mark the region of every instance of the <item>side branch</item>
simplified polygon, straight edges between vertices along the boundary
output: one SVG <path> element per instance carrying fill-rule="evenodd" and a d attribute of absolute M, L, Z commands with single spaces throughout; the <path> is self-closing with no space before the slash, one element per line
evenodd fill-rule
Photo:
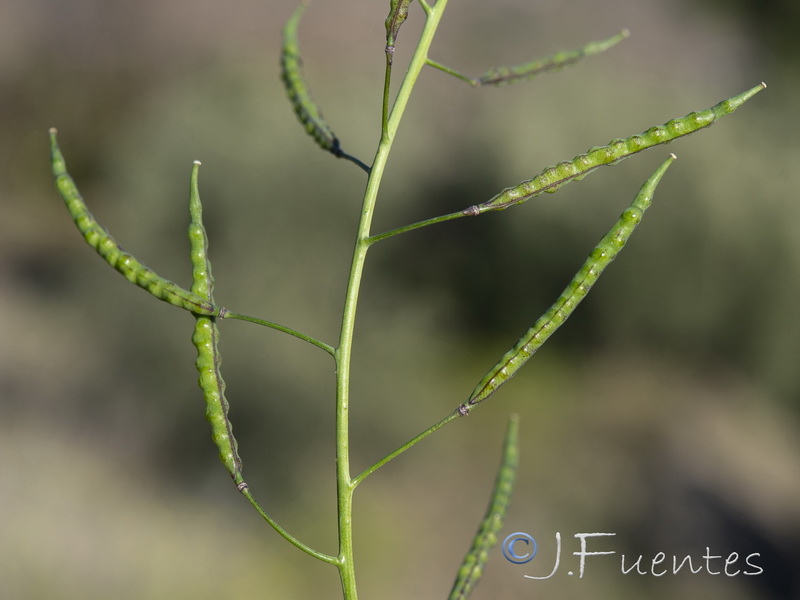
<path fill-rule="evenodd" d="M 323 350 L 335 358 L 335 349 L 331 346 L 313 337 L 288 327 L 266 320 L 234 312 L 224 308 L 220 310 L 219 318 L 229 318 L 249 322 L 283 332 L 313 345 Z"/>

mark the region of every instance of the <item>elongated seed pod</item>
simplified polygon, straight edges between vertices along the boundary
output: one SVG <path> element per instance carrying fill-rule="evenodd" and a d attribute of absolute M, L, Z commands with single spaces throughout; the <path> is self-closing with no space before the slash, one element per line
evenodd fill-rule
<path fill-rule="evenodd" d="M 559 298 L 481 380 L 471 394 L 467 402 L 459 407 L 459 412 L 464 416 L 475 405 L 491 396 L 500 386 L 514 376 L 517 372 L 555 331 L 563 324 L 587 294 L 604 270 L 614 259 L 621 250 L 641 220 L 644 213 L 650 205 L 657 185 L 668 168 L 675 159 L 673 154 L 654 172 L 642 186 L 631 204 L 622 214 L 616 223 L 597 245 L 583 265 L 563 291 Z"/>
<path fill-rule="evenodd" d="M 203 392 L 206 405 L 205 415 L 212 428 L 212 438 L 219 451 L 220 459 L 228 470 L 240 492 L 248 487 L 243 478 L 242 471 L 242 462 L 238 452 L 238 445 L 232 431 L 232 425 L 229 418 L 229 404 L 225 396 L 225 383 L 221 374 L 221 356 L 218 348 L 219 332 L 215 317 L 197 315 L 192 341 L 197 351 L 197 358 L 195 362 L 199 375 L 198 383 Z M 190 190 L 190 215 L 191 219 L 188 231 L 190 243 L 190 255 L 193 268 L 193 280 L 192 291 L 213 303 L 213 290 L 214 282 L 208 257 L 208 244 L 207 235 L 202 220 L 202 206 L 200 200 L 198 186 L 199 162 L 195 161 L 192 172 Z"/>
<path fill-rule="evenodd" d="M 235 482 L 240 492 L 248 487 L 242 476 L 242 462 L 238 452 L 238 445 L 233 435 L 231 422 L 228 415 L 229 405 L 225 395 L 225 383 L 220 373 L 221 359 L 218 347 L 219 331 L 213 317 L 197 316 L 192 341 L 197 350 L 196 368 L 199 374 L 199 384 L 203 392 L 206 405 L 205 415 L 212 428 L 212 438 L 219 451 L 220 458 Z"/>
<path fill-rule="evenodd" d="M 544 192 L 554 192 L 562 186 L 573 181 L 577 181 L 601 166 L 615 164 L 632 155 L 654 146 L 667 143 L 710 126 L 719 119 L 733 112 L 754 95 L 766 87 L 763 83 L 747 91 L 723 101 L 708 109 L 692 113 L 669 121 L 663 125 L 653 127 L 639 134 L 623 139 L 613 139 L 607 145 L 594 147 L 570 160 L 548 167 L 532 178 L 512 187 L 507 188 L 483 204 L 465 209 L 473 215 L 489 211 L 506 209 L 510 206 L 521 203 Z"/>
<path fill-rule="evenodd" d="M 400 28 L 408 16 L 408 10 L 411 0 L 390 0 L 390 12 L 385 22 L 387 46 L 387 53 L 392 53 L 394 49 L 396 39 Z"/>
<path fill-rule="evenodd" d="M 297 32 L 301 16 L 305 10 L 305 5 L 300 4 L 283 28 L 283 43 L 281 57 L 282 80 L 295 113 L 300 121 L 319 146 L 338 157 L 343 155 L 339 141 L 323 117 L 319 108 L 311 94 L 303 74 Z"/>
<path fill-rule="evenodd" d="M 200 315 L 217 315 L 220 309 L 204 298 L 160 276 L 122 248 L 103 226 L 99 224 L 89 210 L 67 171 L 65 161 L 57 143 L 57 132 L 53 127 L 50 131 L 52 171 L 59 191 L 75 223 L 89 245 L 94 248 L 103 259 L 131 282 L 144 289 L 157 298 L 171 304 Z"/>
<path fill-rule="evenodd" d="M 478 78 L 476 82 L 480 85 L 504 85 L 530 79 L 543 72 L 558 70 L 566 66 L 573 64 L 586 57 L 600 53 L 609 49 L 630 35 L 626 29 L 612 37 L 601 41 L 591 42 L 580 48 L 574 50 L 560 52 L 548 57 L 517 66 L 492 68 Z"/>
<path fill-rule="evenodd" d="M 200 200 L 198 184 L 200 161 L 195 161 L 193 165 L 190 183 L 190 201 L 189 205 L 190 219 L 188 230 L 188 235 L 190 243 L 190 258 L 192 265 L 192 292 L 213 302 L 213 293 L 214 281 L 208 256 L 208 240 L 202 217 L 202 205 Z"/>
<path fill-rule="evenodd" d="M 518 439 L 518 415 L 512 415 L 509 420 L 505 436 L 502 458 L 487 511 L 479 527 L 470 549 L 463 561 L 448 600 L 464 600 L 469 597 L 481 578 L 491 550 L 497 542 L 497 537 L 503 526 L 504 520 L 514 489 L 519 458 Z"/>

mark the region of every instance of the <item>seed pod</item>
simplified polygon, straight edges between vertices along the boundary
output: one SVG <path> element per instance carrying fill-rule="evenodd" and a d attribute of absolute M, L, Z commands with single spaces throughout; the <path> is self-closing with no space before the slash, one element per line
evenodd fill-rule
<path fill-rule="evenodd" d="M 300 5 L 287 22 L 283 30 L 283 44 L 281 58 L 282 77 L 288 97 L 297 116 L 308 132 L 314 139 L 320 147 L 339 157 L 343 154 L 338 139 L 324 119 L 318 106 L 312 97 L 302 71 L 302 60 L 300 56 L 297 32 L 300 19 L 305 9 L 305 5 Z"/>
<path fill-rule="evenodd" d="M 191 291 L 196 294 L 213 302 L 213 291 L 214 281 L 208 256 L 208 241 L 207 234 L 202 221 L 202 206 L 199 195 L 198 185 L 199 167 L 201 163 L 196 160 L 193 165 L 190 187 L 190 224 L 188 230 L 188 235 L 190 242 L 190 257 L 193 269 L 193 282 Z"/>
<path fill-rule="evenodd" d="M 560 52 L 544 59 L 539 59 L 522 65 L 509 67 L 498 67 L 490 69 L 475 81 L 480 85 L 501 85 L 514 83 L 532 78 L 545 71 L 554 71 L 575 63 L 585 57 L 600 53 L 612 47 L 630 35 L 626 29 L 606 40 L 593 42 L 575 50 Z"/>
<path fill-rule="evenodd" d="M 192 341 L 197 350 L 196 368 L 199 374 L 199 384 L 203 392 L 206 405 L 205 415 L 212 428 L 212 438 L 219 451 L 220 458 L 231 475 L 239 490 L 242 491 L 248 487 L 242 477 L 242 462 L 238 452 L 238 445 L 232 433 L 232 426 L 228 415 L 229 405 L 225 395 L 225 384 L 220 372 L 221 358 L 218 348 L 219 331 L 216 325 L 214 317 L 197 316 Z"/>
<path fill-rule="evenodd" d="M 197 315 L 192 341 L 197 351 L 196 367 L 199 374 L 199 385 L 203 392 L 206 405 L 205 415 L 212 428 L 212 438 L 218 449 L 221 460 L 231 475 L 240 492 L 248 487 L 242 477 L 242 462 L 238 452 L 238 445 L 232 431 L 232 425 L 229 418 L 229 404 L 225 396 L 225 383 L 221 375 L 221 357 L 218 347 L 219 332 L 215 317 Z M 192 172 L 190 191 L 190 215 L 191 219 L 188 231 L 190 243 L 190 254 L 193 267 L 193 280 L 192 291 L 206 299 L 213 304 L 213 290 L 214 282 L 208 257 L 208 240 L 202 220 L 202 209 L 198 188 L 199 161 L 195 161 Z"/>
<path fill-rule="evenodd" d="M 387 54 L 392 54 L 394 50 L 396 38 L 400 28 L 408 16 L 408 10 L 411 0 L 390 0 L 390 12 L 385 22 L 387 43 L 386 48 Z"/>
<path fill-rule="evenodd" d="M 675 159 L 673 154 L 650 176 L 640 189 L 631 205 L 624 211 L 617 222 L 598 244 L 557 300 L 481 380 L 471 394 L 467 402 L 461 405 L 458 410 L 462 415 L 466 415 L 475 405 L 491 396 L 499 387 L 513 376 L 566 320 L 590 290 L 604 270 L 614 259 L 624 246 L 650 205 L 656 188 L 664 173 Z"/>
<path fill-rule="evenodd" d="M 65 161 L 57 143 L 57 133 L 55 129 L 50 129 L 52 171 L 56 181 L 56 185 L 75 223 L 89 245 L 93 247 L 101 257 L 130 281 L 159 299 L 199 315 L 216 315 L 220 311 L 213 303 L 167 279 L 160 276 L 123 249 L 113 237 L 96 220 L 90 212 L 67 171 Z"/>
<path fill-rule="evenodd" d="M 578 181 L 600 166 L 615 164 L 632 155 L 654 146 L 667 143 L 709 126 L 719 119 L 733 112 L 751 97 L 766 87 L 763 83 L 743 93 L 721 102 L 711 108 L 668 121 L 664 125 L 653 127 L 642 133 L 628 138 L 611 140 L 608 145 L 590 148 L 586 153 L 577 156 L 570 161 L 565 161 L 545 169 L 534 177 L 513 187 L 507 188 L 485 203 L 478 205 L 479 213 L 495 210 L 502 210 L 546 192 L 552 193 L 564 185 L 573 181 Z"/>
<path fill-rule="evenodd" d="M 497 535 L 502 529 L 505 515 L 513 493 L 519 459 L 518 442 L 518 415 L 512 415 L 509 420 L 504 441 L 503 454 L 489 506 L 476 534 L 471 547 L 463 561 L 448 600 L 463 600 L 469 597 L 481 578 L 491 550 L 497 542 Z"/>

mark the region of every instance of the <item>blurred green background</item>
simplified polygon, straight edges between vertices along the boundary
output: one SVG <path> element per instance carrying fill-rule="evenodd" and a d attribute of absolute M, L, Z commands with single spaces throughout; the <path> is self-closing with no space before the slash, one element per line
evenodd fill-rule
<path fill-rule="evenodd" d="M 444 598 L 486 504 L 508 412 L 521 414 L 522 458 L 518 488 L 503 532 L 526 531 L 540 542 L 540 556 L 524 567 L 508 563 L 497 549 L 474 598 L 800 598 L 800 368 L 800 217 L 798 161 L 798 5 L 792 1 L 563 0 L 482 2 L 452 2 L 431 56 L 473 76 L 497 64 L 515 64 L 629 29 L 633 36 L 606 54 L 520 86 L 475 90 L 434 70 L 424 72 L 395 145 L 375 220 L 375 232 L 479 203 L 552 163 L 726 98 L 765 80 L 770 88 L 711 129 L 595 173 L 582 182 L 503 213 L 453 222 L 385 242 L 370 250 L 357 329 L 352 392 L 353 470 L 358 472 L 455 408 L 496 360 L 551 303 L 650 172 L 673 150 L 679 157 L 659 188 L 655 205 L 629 245 L 578 311 L 524 370 L 488 403 L 382 469 L 358 489 L 355 518 L 358 573 L 362 598 Z M 130 286 L 84 245 L 54 190 L 48 165 L 47 128 L 57 126 L 68 165 L 94 214 L 125 247 L 161 274 L 188 286 L 187 201 L 191 160 L 202 160 L 201 188 L 220 305 L 293 326 L 334 344 L 364 178 L 358 169 L 318 150 L 295 121 L 278 78 L 279 33 L 296 2 L 12 0 L 0 6 L 0 203 L 0 308 L 6 319 L 0 347 L 0 594 L 1 598 L 340 598 L 336 572 L 288 546 L 266 527 L 233 488 L 211 444 L 193 364 L 192 318 Z M 222 324 L 224 372 L 247 479 L 261 503 L 297 536 L 325 552 L 335 553 L 332 361 L 316 349 L 274 332 L 228 320 Z M 300 28 L 307 74 L 316 97 L 346 150 L 369 162 L 378 137 L 386 2 L 315 1 Z M 703 555 L 707 549 L 719 555 L 760 553 L 761 576 L 620 574 L 619 555 Z M 584 579 L 569 575 L 579 532 L 616 532 L 615 539 L 595 545 L 619 554 L 589 559 Z M 398 76 L 423 19 L 416 4 L 398 42 Z M 552 569 L 556 531 L 565 539 L 560 573 L 545 582 L 523 579 Z"/>

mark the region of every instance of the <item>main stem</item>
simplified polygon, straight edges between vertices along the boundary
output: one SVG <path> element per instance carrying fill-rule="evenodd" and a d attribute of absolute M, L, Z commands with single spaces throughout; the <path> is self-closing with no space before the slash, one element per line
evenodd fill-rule
<path fill-rule="evenodd" d="M 386 127 L 383 131 L 366 187 L 346 292 L 339 343 L 335 353 L 337 363 L 336 384 L 336 467 L 338 510 L 339 558 L 338 566 L 345 600 L 356 600 L 357 596 L 353 556 L 352 521 L 352 501 L 355 484 L 350 472 L 349 453 L 349 393 L 351 358 L 356 313 L 362 274 L 368 248 L 372 219 L 382 177 L 396 132 L 410 96 L 419 74 L 426 63 L 429 49 L 448 0 L 438 0 L 434 6 L 422 5 L 427 14 L 426 22 L 419 39 L 417 47 L 397 96 Z"/>

